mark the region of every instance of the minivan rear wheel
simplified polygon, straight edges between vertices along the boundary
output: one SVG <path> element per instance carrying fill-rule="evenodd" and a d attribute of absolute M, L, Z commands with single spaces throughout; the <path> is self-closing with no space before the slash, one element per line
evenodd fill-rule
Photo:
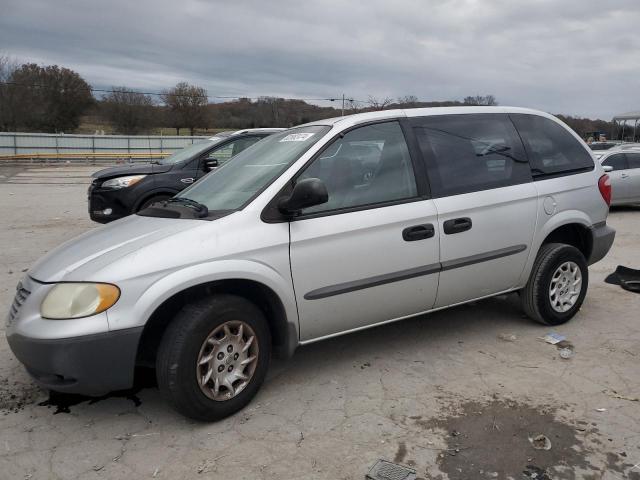
<path fill-rule="evenodd" d="M 258 391 L 266 375 L 271 352 L 271 339 L 267 322 L 261 310 L 248 300 L 234 295 L 221 294 L 183 307 L 164 333 L 157 355 L 156 374 L 161 393 L 177 411 L 193 419 L 208 421 L 218 420 L 234 413 L 248 404 Z"/>
<path fill-rule="evenodd" d="M 533 266 L 528 283 L 522 291 L 520 296 L 523 309 L 528 316 L 540 323 L 547 325 L 557 325 L 565 323 L 575 315 L 582 305 L 588 286 L 588 266 L 583 254 L 575 247 L 559 243 L 542 244 Z"/>

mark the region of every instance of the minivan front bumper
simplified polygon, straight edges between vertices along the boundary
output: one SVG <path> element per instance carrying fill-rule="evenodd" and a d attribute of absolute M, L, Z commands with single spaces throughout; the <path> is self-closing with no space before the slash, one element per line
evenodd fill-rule
<path fill-rule="evenodd" d="M 133 386 L 135 363 L 138 343 L 144 327 L 142 327 L 104 333 L 59 339 L 33 339 L 16 333 L 8 335 L 7 339 L 11 349 L 20 362 L 25 366 L 28 372 L 39 385 L 47 389 L 67 393 L 74 393 L 97 396 L 113 391 L 127 389 Z"/>
<path fill-rule="evenodd" d="M 591 227 L 592 243 L 591 253 L 588 260 L 589 265 L 593 264 L 603 259 L 610 249 L 614 241 L 616 231 L 607 225 L 605 221 L 600 223 L 595 224 Z"/>

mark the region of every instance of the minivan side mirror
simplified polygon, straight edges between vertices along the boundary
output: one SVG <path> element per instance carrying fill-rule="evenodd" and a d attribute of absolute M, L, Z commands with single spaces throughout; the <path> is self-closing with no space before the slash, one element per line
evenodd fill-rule
<path fill-rule="evenodd" d="M 608 173 L 613 171 L 613 166 L 607 165 L 603 165 L 603 168 L 604 172 Z"/>
<path fill-rule="evenodd" d="M 219 163 L 217 159 L 213 158 L 206 158 L 204 161 L 204 168 L 203 168 L 205 172 L 209 172 L 218 167 Z"/>
<path fill-rule="evenodd" d="M 328 202 L 328 193 L 325 184 L 319 178 L 307 178 L 296 183 L 291 194 L 280 199 L 278 203 L 278 208 L 282 213 L 291 215 L 296 213 L 305 208 Z"/>

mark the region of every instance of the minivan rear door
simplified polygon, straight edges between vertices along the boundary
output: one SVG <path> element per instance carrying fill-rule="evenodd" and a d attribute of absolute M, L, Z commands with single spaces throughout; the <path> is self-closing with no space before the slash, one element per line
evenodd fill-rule
<path fill-rule="evenodd" d="M 439 269 L 439 230 L 434 202 L 427 198 L 424 165 L 411 155 L 400 124 L 396 121 L 388 121 L 358 127 L 342 134 L 307 166 L 296 179 L 320 178 L 328 189 L 328 202 L 305 209 L 290 224 L 290 250 L 291 270 L 299 313 L 301 341 L 310 340 L 353 330 L 426 311 L 432 308 L 437 293 Z"/>
<path fill-rule="evenodd" d="M 440 253 L 441 269 L 439 286 L 435 307 L 443 307 L 508 290 L 516 286 L 525 266 L 536 225 L 537 192 L 532 183 L 530 168 L 522 144 L 514 127 L 507 115 L 499 113 L 417 117 L 411 119 L 411 124 L 427 166 L 430 188 L 438 215 L 438 226 L 440 233 Z"/>

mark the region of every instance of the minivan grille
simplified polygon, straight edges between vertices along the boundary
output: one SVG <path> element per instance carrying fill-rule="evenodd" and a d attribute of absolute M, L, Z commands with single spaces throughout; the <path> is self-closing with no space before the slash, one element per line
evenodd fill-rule
<path fill-rule="evenodd" d="M 14 300 L 10 308 L 9 317 L 9 324 L 14 320 L 18 313 L 20 308 L 23 304 L 31 292 L 27 290 L 23 287 L 21 281 L 17 287 L 16 296 L 15 294 Z"/>

